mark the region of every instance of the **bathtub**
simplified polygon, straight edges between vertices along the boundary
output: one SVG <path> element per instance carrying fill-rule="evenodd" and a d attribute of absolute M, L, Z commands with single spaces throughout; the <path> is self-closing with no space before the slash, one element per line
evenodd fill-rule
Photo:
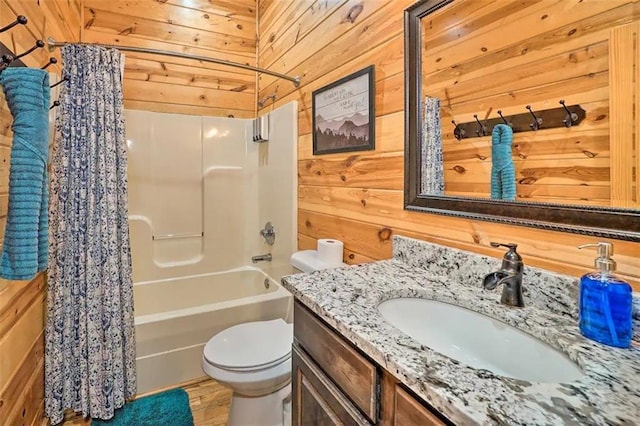
<path fill-rule="evenodd" d="M 245 322 L 281 318 L 291 323 L 292 317 L 292 296 L 280 283 L 259 269 L 251 267 L 244 267 L 215 273 L 136 283 L 134 285 L 135 331 L 136 329 L 138 393 L 143 393 L 159 389 L 204 376 L 200 366 L 203 347 L 213 335 L 228 327 Z"/>

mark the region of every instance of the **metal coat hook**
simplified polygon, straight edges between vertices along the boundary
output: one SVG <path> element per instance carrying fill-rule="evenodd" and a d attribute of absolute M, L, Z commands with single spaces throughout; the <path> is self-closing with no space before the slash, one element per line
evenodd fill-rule
<path fill-rule="evenodd" d="M 479 125 L 480 126 L 478 130 L 476 130 L 476 134 L 479 136 L 483 136 L 487 135 L 487 127 L 483 124 L 482 124 L 478 118 L 477 114 L 474 114 L 474 117 L 476 121 Z"/>
<path fill-rule="evenodd" d="M 28 21 L 27 17 L 26 17 L 22 15 L 18 15 L 15 21 L 1 28 L 0 29 L 0 33 L 4 32 L 10 29 L 19 24 L 22 25 L 26 25 Z"/>
<path fill-rule="evenodd" d="M 458 124 L 454 121 L 456 120 L 451 120 L 451 122 L 455 127 L 454 131 L 454 135 L 457 140 L 462 140 L 466 133 L 464 129 L 460 128 Z"/>
<path fill-rule="evenodd" d="M 13 56 L 9 55 L 2 55 L 0 59 L 0 71 L 6 69 L 13 60 L 14 59 Z"/>
<path fill-rule="evenodd" d="M 64 75 L 61 80 L 57 82 L 52 85 L 50 85 L 50 88 L 53 88 L 63 83 L 64 82 L 68 81 L 70 79 L 68 75 Z"/>
<path fill-rule="evenodd" d="M 578 119 L 578 115 L 575 113 L 570 111 L 566 105 L 564 100 L 560 100 L 559 102 L 565 110 L 567 113 L 567 115 L 563 122 L 566 128 L 570 127 L 575 123 L 576 123 Z"/>
<path fill-rule="evenodd" d="M 56 99 L 50 107 L 49 110 L 53 109 L 54 108 L 59 106 L 60 104 L 61 103 L 57 100 Z"/>
<path fill-rule="evenodd" d="M 536 116 L 530 105 L 527 105 L 526 108 L 530 113 L 533 117 L 534 121 L 530 124 L 529 125 L 532 129 L 532 130 L 536 131 L 540 129 L 543 121 L 542 118 Z"/>
<path fill-rule="evenodd" d="M 505 124 L 511 127 L 512 126 L 505 118 L 502 114 L 502 112 L 501 110 L 497 110 L 498 115 L 500 116 L 504 123 Z"/>
<path fill-rule="evenodd" d="M 29 54 L 35 50 L 39 48 L 41 48 L 45 46 L 45 45 L 44 41 L 40 40 L 37 40 L 35 45 L 26 51 L 21 54 L 17 55 L 14 59 L 19 59 Z"/>
<path fill-rule="evenodd" d="M 43 70 L 49 67 L 50 65 L 55 64 L 58 62 L 56 58 L 54 57 L 50 57 L 49 62 L 42 67 L 40 68 L 43 69 Z"/>

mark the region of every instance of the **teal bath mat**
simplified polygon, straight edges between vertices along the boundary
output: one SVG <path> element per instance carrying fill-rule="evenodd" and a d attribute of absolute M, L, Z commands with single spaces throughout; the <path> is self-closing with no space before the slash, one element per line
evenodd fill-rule
<path fill-rule="evenodd" d="M 92 426 L 164 426 L 168 425 L 175 426 L 194 426 L 187 393 L 182 388 L 176 388 L 156 394 L 141 398 L 125 404 L 122 408 L 116 410 L 114 417 L 108 421 L 98 420 L 92 420 Z"/>

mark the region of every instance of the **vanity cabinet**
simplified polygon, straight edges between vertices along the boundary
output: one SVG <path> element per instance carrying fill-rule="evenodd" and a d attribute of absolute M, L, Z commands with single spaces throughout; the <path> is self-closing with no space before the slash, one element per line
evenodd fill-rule
<path fill-rule="evenodd" d="M 294 341 L 292 357 L 292 385 L 293 389 L 292 424 L 298 426 L 321 425 L 415 425 L 438 426 L 449 424 L 423 403 L 415 398 L 386 371 L 363 354 L 319 318 L 296 300 L 294 308 Z"/>

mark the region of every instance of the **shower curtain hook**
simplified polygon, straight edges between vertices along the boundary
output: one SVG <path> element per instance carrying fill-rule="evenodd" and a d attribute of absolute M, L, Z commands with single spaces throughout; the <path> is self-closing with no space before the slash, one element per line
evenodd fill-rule
<path fill-rule="evenodd" d="M 56 58 L 54 57 L 50 57 L 49 62 L 40 69 L 44 69 L 43 70 L 49 67 L 50 65 L 55 64 L 58 62 Z"/>
<path fill-rule="evenodd" d="M 4 32 L 10 29 L 19 24 L 24 25 L 26 25 L 28 21 L 27 17 L 26 17 L 22 15 L 18 15 L 15 21 L 9 24 L 4 27 L 0 28 L 0 33 Z"/>
<path fill-rule="evenodd" d="M 16 56 L 15 56 L 14 60 L 17 59 L 19 59 L 29 54 L 35 50 L 39 48 L 41 48 L 45 46 L 45 43 L 41 40 L 37 40 L 35 45 L 21 54 Z"/>

